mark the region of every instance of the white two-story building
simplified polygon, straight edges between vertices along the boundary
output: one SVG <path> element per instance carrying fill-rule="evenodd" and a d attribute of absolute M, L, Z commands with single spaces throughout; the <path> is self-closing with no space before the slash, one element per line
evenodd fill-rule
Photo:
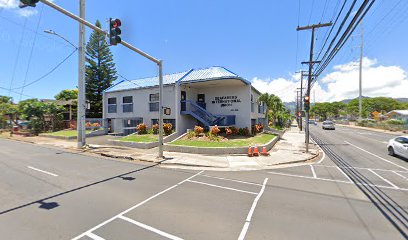
<path fill-rule="evenodd" d="M 265 105 L 257 102 L 260 92 L 252 86 L 250 82 L 223 67 L 212 67 L 203 69 L 192 69 L 188 71 L 163 76 L 164 87 L 163 100 L 163 106 L 171 109 L 171 115 L 164 115 L 164 122 L 173 124 L 174 129 L 181 134 L 197 125 L 208 127 L 216 125 L 221 126 L 234 126 L 240 128 L 248 127 L 250 130 L 252 125 L 259 123 L 264 123 L 265 113 Z M 144 123 L 150 127 L 158 122 L 159 114 L 159 98 L 158 77 L 154 77 L 120 82 L 105 91 L 103 97 L 103 117 L 112 132 L 127 134 L 135 132 L 137 124 Z"/>

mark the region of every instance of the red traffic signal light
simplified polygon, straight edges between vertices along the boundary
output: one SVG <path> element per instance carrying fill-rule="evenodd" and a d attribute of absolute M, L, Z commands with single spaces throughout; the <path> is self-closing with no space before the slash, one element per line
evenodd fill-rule
<path fill-rule="evenodd" d="M 121 21 L 118 19 L 114 19 L 110 18 L 110 26 L 109 37 L 109 41 L 110 45 L 116 45 L 119 43 L 121 43 L 121 37 L 119 36 L 121 33 L 121 29 L 119 28 L 121 25 Z"/>
<path fill-rule="evenodd" d="M 306 101 L 310 101 L 310 97 L 309 96 L 305 96 L 304 99 Z"/>

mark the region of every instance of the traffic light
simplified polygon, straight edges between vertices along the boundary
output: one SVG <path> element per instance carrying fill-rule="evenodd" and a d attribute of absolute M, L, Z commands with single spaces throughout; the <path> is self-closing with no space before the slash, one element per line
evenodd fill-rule
<path fill-rule="evenodd" d="M 19 4 L 19 8 L 23 8 L 28 6 L 33 7 L 34 7 L 37 5 L 35 4 L 39 2 L 39 0 L 20 0 Z"/>
<path fill-rule="evenodd" d="M 304 99 L 304 110 L 308 112 L 310 109 L 310 98 L 309 96 L 305 96 Z"/>
<path fill-rule="evenodd" d="M 121 28 L 120 30 L 121 22 L 119 19 L 114 19 L 110 18 L 110 26 L 109 37 L 109 41 L 110 45 L 116 45 L 119 43 L 121 43 L 121 37 L 119 36 L 121 33 Z"/>

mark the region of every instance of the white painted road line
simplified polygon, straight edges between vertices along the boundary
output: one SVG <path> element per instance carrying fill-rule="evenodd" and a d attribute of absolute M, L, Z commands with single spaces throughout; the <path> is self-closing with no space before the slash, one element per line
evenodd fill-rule
<path fill-rule="evenodd" d="M 394 172 L 404 173 L 408 173 L 408 171 L 396 170 L 381 169 L 375 168 L 371 168 L 355 167 L 339 167 L 342 169 L 351 169 L 349 168 L 356 169 L 361 169 L 368 170 L 370 169 L 375 171 L 379 171 Z M 318 164 L 314 164 L 314 166 L 329 167 L 333 167 L 331 168 L 337 167 L 339 166 L 332 166 L 319 164 L 318 166 Z"/>
<path fill-rule="evenodd" d="M 408 180 L 408 178 L 404 176 L 403 175 L 398 173 L 395 171 L 392 172 L 406 180 Z"/>
<path fill-rule="evenodd" d="M 188 180 L 188 182 L 189 182 L 205 185 L 209 186 L 214 187 L 230 190 L 239 192 L 253 194 L 253 195 L 257 195 L 257 193 L 253 192 L 251 192 L 243 190 L 233 188 L 221 186 L 219 185 L 211 184 L 203 182 L 191 180 Z"/>
<path fill-rule="evenodd" d="M 90 233 L 99 228 L 116 219 L 120 216 L 122 216 L 127 213 L 141 206 L 155 198 L 165 193 L 191 179 L 199 175 L 205 171 L 200 171 L 200 172 L 188 178 L 187 178 L 180 182 L 156 194 L 152 196 L 124 211 L 123 211 L 120 213 L 101 223 L 85 232 L 72 239 L 73 240 L 78 240 L 89 233 Z"/>
<path fill-rule="evenodd" d="M 239 236 L 238 240 L 242 240 L 245 239 L 246 234 L 248 230 L 252 217 L 254 211 L 257 204 L 265 189 L 268 178 L 265 178 L 261 189 L 260 191 L 254 200 L 254 201 L 248 214 L 244 225 L 242 230 Z"/>
<path fill-rule="evenodd" d="M 317 178 L 317 176 L 314 168 L 313 165 L 310 165 L 311 170 L 313 177 L 313 178 Z"/>
<path fill-rule="evenodd" d="M 391 161 L 381 157 L 368 151 L 357 146 L 347 141 L 343 141 L 346 143 L 360 150 L 365 152 L 382 160 L 396 166 L 405 170 L 408 171 L 408 169 L 395 163 Z"/>
<path fill-rule="evenodd" d="M 341 171 L 340 167 L 336 166 L 336 167 L 349 181 L 350 182 L 352 183 L 353 182 L 349 176 L 342 170 Z"/>
<path fill-rule="evenodd" d="M 321 149 L 319 145 L 317 145 L 321 150 L 323 153 L 322 159 L 317 162 L 317 164 L 320 164 L 326 157 L 326 155 L 322 148 Z"/>
<path fill-rule="evenodd" d="M 47 174 L 52 176 L 56 177 L 59 175 L 46 171 L 36 168 L 35 168 L 31 166 L 26 166 L 29 168 L 33 170 Z"/>
<path fill-rule="evenodd" d="M 120 216 L 117 218 L 119 218 L 126 221 L 136 225 L 140 227 L 150 231 L 167 238 L 169 239 L 176 240 L 184 240 L 181 238 L 177 237 L 173 235 L 160 230 L 145 224 L 139 222 L 125 216 Z"/>
<path fill-rule="evenodd" d="M 222 180 L 235 182 L 242 183 L 250 185 L 262 186 L 262 184 L 255 183 L 243 181 L 232 179 L 219 177 L 203 174 L 199 175 L 202 177 L 212 178 Z"/>
<path fill-rule="evenodd" d="M 308 179 L 315 180 L 323 181 L 336 182 L 348 184 L 354 184 L 366 186 L 372 186 L 381 188 L 397 190 L 393 187 L 380 185 L 371 184 L 359 183 L 355 183 L 342 180 L 329 179 L 323 178 L 315 178 L 307 176 L 297 175 L 293 174 L 289 174 L 273 172 L 268 172 L 268 173 L 276 175 L 284 176 L 288 177 L 292 177 Z M 399 188 L 398 190 L 403 191 L 408 191 L 408 189 L 403 188 Z"/>
<path fill-rule="evenodd" d="M 378 177 L 387 183 L 392 186 L 396 189 L 399 189 L 399 187 L 394 184 L 390 181 L 381 176 L 372 170 L 368 170 Z"/>
<path fill-rule="evenodd" d="M 105 239 L 95 234 L 90 232 L 90 234 L 89 232 L 86 236 L 91 238 L 95 240 L 105 240 Z"/>

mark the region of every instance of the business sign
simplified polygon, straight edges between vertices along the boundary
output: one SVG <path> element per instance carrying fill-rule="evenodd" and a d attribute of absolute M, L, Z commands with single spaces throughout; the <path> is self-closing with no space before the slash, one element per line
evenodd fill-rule
<path fill-rule="evenodd" d="M 241 103 L 241 99 L 240 99 L 236 96 L 217 96 L 219 97 L 215 97 L 212 101 L 212 104 L 220 104 L 220 107 L 224 107 L 233 106 L 234 103 Z"/>

